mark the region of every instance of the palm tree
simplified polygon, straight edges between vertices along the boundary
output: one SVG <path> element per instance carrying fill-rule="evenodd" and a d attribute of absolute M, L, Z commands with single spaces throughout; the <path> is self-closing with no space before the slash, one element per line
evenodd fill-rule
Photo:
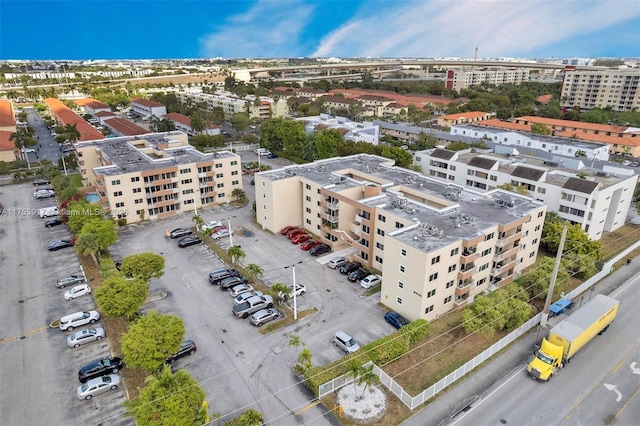
<path fill-rule="evenodd" d="M 277 301 L 277 303 L 281 303 L 282 301 L 287 299 L 289 294 L 291 293 L 291 288 L 281 283 L 273 283 L 270 288 L 270 294 L 273 299 Z"/>
<path fill-rule="evenodd" d="M 300 366 L 305 370 L 309 369 L 312 365 L 312 355 L 309 348 L 304 348 L 298 355 L 297 360 Z"/>
<path fill-rule="evenodd" d="M 374 372 L 374 364 L 370 363 L 367 367 L 362 367 L 360 373 L 360 377 L 357 383 L 360 385 L 364 383 L 365 384 L 361 398 L 363 398 L 366 390 L 368 386 L 374 385 L 379 383 L 380 379 L 378 375 Z"/>
<path fill-rule="evenodd" d="M 236 200 L 240 201 L 244 201 L 247 197 L 245 191 L 240 188 L 236 188 L 232 191 L 231 195 L 236 198 Z"/>
<path fill-rule="evenodd" d="M 246 256 L 245 252 L 238 246 L 233 246 L 229 248 L 227 252 L 228 254 L 231 258 L 233 263 L 236 263 L 238 259 L 243 258 Z"/>
<path fill-rule="evenodd" d="M 80 131 L 77 128 L 77 124 L 73 123 L 75 124 L 65 124 L 64 127 L 63 134 L 72 144 L 76 142 L 80 139 L 81 135 Z"/>
<path fill-rule="evenodd" d="M 252 279 L 254 281 L 258 278 L 260 278 L 263 274 L 263 268 L 256 264 L 250 263 L 245 269 L 245 271 Z"/>
<path fill-rule="evenodd" d="M 202 225 L 204 225 L 204 221 L 200 215 L 194 214 L 192 218 L 192 220 L 196 226 L 197 231 L 202 229 Z"/>
<path fill-rule="evenodd" d="M 292 334 L 290 337 L 288 344 L 289 347 L 293 347 L 297 349 L 297 348 L 305 345 L 305 344 L 300 338 L 298 335 Z"/>
<path fill-rule="evenodd" d="M 346 374 L 346 378 L 353 377 L 354 381 L 354 391 L 358 383 L 357 378 L 361 373 L 363 369 L 362 362 L 360 358 L 352 358 L 347 365 L 348 370 Z"/>

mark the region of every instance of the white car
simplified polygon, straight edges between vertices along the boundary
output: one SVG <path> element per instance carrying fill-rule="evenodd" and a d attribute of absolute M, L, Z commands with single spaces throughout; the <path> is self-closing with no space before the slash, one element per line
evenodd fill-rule
<path fill-rule="evenodd" d="M 217 240 L 223 237 L 226 237 L 230 235 L 230 234 L 233 235 L 233 231 L 231 231 L 227 229 L 223 229 L 219 231 L 212 234 L 211 233 L 211 238 L 215 240 Z"/>
<path fill-rule="evenodd" d="M 59 322 L 60 322 L 59 326 L 60 330 L 68 330 L 70 331 L 77 327 L 88 324 L 93 324 L 97 322 L 100 318 L 100 313 L 94 310 L 89 311 L 81 311 L 70 314 L 62 317 Z"/>
<path fill-rule="evenodd" d="M 235 286 L 229 289 L 231 296 L 235 298 L 237 296 L 243 293 L 253 290 L 253 288 L 251 285 L 243 283 Z"/>
<path fill-rule="evenodd" d="M 91 289 L 88 284 L 82 284 L 76 286 L 65 292 L 64 297 L 67 301 L 86 295 L 91 294 Z"/>
<path fill-rule="evenodd" d="M 89 400 L 94 396 L 110 390 L 115 390 L 120 386 L 121 380 L 120 376 L 116 374 L 110 374 L 105 376 L 95 378 L 90 380 L 78 387 L 77 392 L 77 397 L 80 399 Z"/>
<path fill-rule="evenodd" d="M 223 226 L 221 222 L 217 221 L 213 220 L 215 221 L 211 221 L 207 222 L 201 226 L 201 230 L 204 231 L 208 231 L 213 229 L 219 226 Z"/>
<path fill-rule="evenodd" d="M 295 288 L 295 293 L 296 297 L 304 295 L 307 291 L 307 289 L 305 285 L 296 283 Z M 292 298 L 294 294 L 294 286 L 292 285 L 288 287 L 291 289 L 290 293 L 286 295 L 282 293 L 280 295 L 281 298 L 286 301 L 290 298 Z"/>
<path fill-rule="evenodd" d="M 381 284 L 381 277 L 377 275 L 369 275 L 362 280 L 360 284 L 362 288 L 367 288 L 367 289 L 375 286 Z"/>

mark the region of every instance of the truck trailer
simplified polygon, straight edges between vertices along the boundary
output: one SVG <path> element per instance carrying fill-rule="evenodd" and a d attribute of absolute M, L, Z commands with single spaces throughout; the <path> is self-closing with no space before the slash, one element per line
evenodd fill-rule
<path fill-rule="evenodd" d="M 540 348 L 534 352 L 536 357 L 527 365 L 527 372 L 532 378 L 543 381 L 548 381 L 561 368 L 568 364 L 577 352 L 597 335 L 602 334 L 615 319 L 619 305 L 618 301 L 608 296 L 599 294 L 550 330 L 548 338 L 543 338 Z"/>

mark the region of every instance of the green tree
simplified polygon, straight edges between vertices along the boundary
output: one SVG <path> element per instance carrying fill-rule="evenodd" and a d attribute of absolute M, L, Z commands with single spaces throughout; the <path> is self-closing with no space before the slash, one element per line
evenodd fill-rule
<path fill-rule="evenodd" d="M 200 215 L 194 214 L 192 218 L 193 223 L 194 222 L 196 229 L 201 230 L 203 225 L 205 224 L 204 220 Z"/>
<path fill-rule="evenodd" d="M 280 283 L 275 283 L 270 286 L 269 292 L 275 302 L 279 303 L 279 304 L 286 300 L 291 292 L 291 288 L 284 284 Z"/>
<path fill-rule="evenodd" d="M 581 256 L 587 255 L 592 257 L 594 261 L 602 258 L 602 251 L 600 241 L 591 240 L 588 235 L 579 224 L 567 224 L 567 233 L 563 253 Z M 558 249 L 564 223 L 556 218 L 557 216 L 547 216 L 543 227 L 541 245 L 550 253 L 555 255 Z"/>
<path fill-rule="evenodd" d="M 169 367 L 165 366 L 158 375 L 149 375 L 146 380 L 146 386 L 142 388 L 138 397 L 123 404 L 126 410 L 125 416 L 134 418 L 136 424 L 140 426 L 155 426 L 174 425 L 197 426 L 207 424 L 210 420 L 207 410 L 206 395 L 197 382 L 186 370 L 182 369 L 173 374 Z"/>
<path fill-rule="evenodd" d="M 121 269 L 122 276 L 133 278 L 139 278 L 148 283 L 153 278 L 158 279 L 164 275 L 165 261 L 163 256 L 153 253 L 147 253 L 149 252 L 127 256 L 123 259 Z"/>
<path fill-rule="evenodd" d="M 212 123 L 219 125 L 222 125 L 225 121 L 225 116 L 224 109 L 221 107 L 213 107 L 211 110 L 210 115 Z"/>
<path fill-rule="evenodd" d="M 232 115 L 231 120 L 232 128 L 241 135 L 249 126 L 250 124 L 250 119 L 248 114 L 244 113 L 236 113 Z"/>
<path fill-rule="evenodd" d="M 380 155 L 384 157 L 389 158 L 394 160 L 396 166 L 404 168 L 410 168 L 413 163 L 413 157 L 411 153 L 404 149 L 397 147 L 392 147 L 386 146 L 382 148 Z"/>
<path fill-rule="evenodd" d="M 160 119 L 152 115 L 151 121 L 148 128 L 154 132 L 165 132 L 177 130 L 175 124 L 171 119 L 165 118 Z"/>
<path fill-rule="evenodd" d="M 206 123 L 203 114 L 198 111 L 195 111 L 190 117 L 190 126 L 194 132 L 199 133 L 203 131 L 206 127 L 208 123 Z"/>
<path fill-rule="evenodd" d="M 235 263 L 240 259 L 245 257 L 246 256 L 245 252 L 240 248 L 242 247 L 236 246 L 234 245 L 227 250 L 227 254 L 231 257 L 233 263 Z"/>
<path fill-rule="evenodd" d="M 298 335 L 292 334 L 289 339 L 288 346 L 296 348 L 304 346 L 305 344 L 300 338 Z"/>
<path fill-rule="evenodd" d="M 316 153 L 316 158 L 321 159 L 336 157 L 338 154 L 337 147 L 343 140 L 343 135 L 338 129 L 324 129 L 315 134 L 314 140 Z"/>
<path fill-rule="evenodd" d="M 463 326 L 468 333 L 472 333 L 477 332 L 483 335 L 492 336 L 496 330 L 509 330 L 518 326 L 528 319 L 531 307 L 528 303 L 528 293 L 523 288 L 516 284 L 512 283 L 487 295 L 483 295 L 476 298 L 472 305 L 463 311 Z"/>
<path fill-rule="evenodd" d="M 245 267 L 245 271 L 253 281 L 263 276 L 263 268 L 256 264 L 251 263 Z"/>
<path fill-rule="evenodd" d="M 165 363 L 166 359 L 178 352 L 185 333 L 184 325 L 181 319 L 175 316 L 161 314 L 157 311 L 152 311 L 138 319 L 130 326 L 128 331 L 122 336 L 121 345 L 124 360 L 128 367 L 133 368 L 139 367 L 148 372 L 155 372 Z"/>
<path fill-rule="evenodd" d="M 364 397 L 366 390 L 369 386 L 373 386 L 379 383 L 380 379 L 378 375 L 374 372 L 374 364 L 372 363 L 367 366 L 363 366 L 361 370 L 360 376 L 358 380 L 358 385 L 365 384 L 361 398 L 365 398 Z"/>
<path fill-rule="evenodd" d="M 98 307 L 107 315 L 111 317 L 117 317 L 124 316 L 130 319 L 137 312 L 148 297 L 149 287 L 147 283 L 139 279 L 126 279 L 120 276 L 113 275 L 109 278 L 104 280 L 103 284 L 95 291 L 95 297 Z"/>
<path fill-rule="evenodd" d="M 554 258 L 545 257 L 538 260 L 536 268 L 529 271 L 523 275 L 517 280 L 528 292 L 531 298 L 542 298 L 546 297 L 555 262 Z M 557 277 L 555 291 L 559 292 L 567 282 L 571 265 L 569 260 L 563 258 Z"/>
<path fill-rule="evenodd" d="M 261 126 L 260 139 L 260 146 L 273 151 L 282 151 L 284 147 L 283 141 L 279 138 L 278 131 L 280 124 L 284 120 L 280 118 L 271 118 L 263 121 Z"/>
<path fill-rule="evenodd" d="M 77 124 L 73 123 L 74 124 L 65 124 L 63 130 L 62 135 L 63 133 L 64 137 L 72 143 L 74 143 L 80 139 L 81 135 L 80 131 L 77 128 Z"/>
<path fill-rule="evenodd" d="M 95 256 L 103 254 L 109 247 L 117 241 L 116 223 L 112 220 L 94 220 L 84 224 L 78 236 L 75 246 L 77 251 L 83 254 L 89 254 L 97 261 Z"/>
<path fill-rule="evenodd" d="M 307 137 L 302 123 L 298 121 L 288 120 L 283 120 L 278 127 L 277 132 L 277 137 L 282 143 L 285 151 L 290 155 L 297 158 L 304 159 L 307 152 Z"/>
<path fill-rule="evenodd" d="M 353 358 L 348 361 L 347 365 L 347 369 L 346 378 L 353 378 L 354 390 L 357 389 L 358 380 L 357 380 L 363 369 L 363 363 L 361 358 Z"/>
<path fill-rule="evenodd" d="M 312 356 L 311 352 L 309 348 L 305 348 L 300 351 L 300 352 L 297 357 L 297 361 L 300 366 L 304 372 L 305 371 L 312 367 Z"/>
<path fill-rule="evenodd" d="M 551 129 L 548 128 L 548 127 L 541 123 L 532 123 L 531 126 L 531 132 L 534 133 L 544 135 L 551 135 L 552 133 Z"/>
<path fill-rule="evenodd" d="M 242 201 L 243 201 L 247 199 L 247 197 L 245 191 L 240 188 L 236 188 L 232 191 L 231 195 L 237 199 L 235 200 Z"/>
<path fill-rule="evenodd" d="M 237 418 L 225 423 L 224 426 L 260 426 L 264 425 L 263 420 L 263 415 L 259 412 L 253 409 L 249 409 Z"/>

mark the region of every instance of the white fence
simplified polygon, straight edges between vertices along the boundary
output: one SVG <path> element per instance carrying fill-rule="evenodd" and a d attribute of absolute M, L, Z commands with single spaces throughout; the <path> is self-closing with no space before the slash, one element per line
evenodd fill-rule
<path fill-rule="evenodd" d="M 419 406 L 435 395 L 460 379 L 518 338 L 540 323 L 542 313 L 539 313 L 465 364 L 413 398 L 396 382 L 379 367 L 374 364 L 374 371 L 378 376 L 382 384 L 412 410 Z M 640 241 L 638 241 L 605 264 L 601 271 L 564 296 L 567 299 L 573 299 L 605 277 L 610 273 L 614 264 L 625 257 L 629 253 L 640 246 Z M 345 374 L 319 386 L 319 397 L 326 395 L 355 380 Z"/>

